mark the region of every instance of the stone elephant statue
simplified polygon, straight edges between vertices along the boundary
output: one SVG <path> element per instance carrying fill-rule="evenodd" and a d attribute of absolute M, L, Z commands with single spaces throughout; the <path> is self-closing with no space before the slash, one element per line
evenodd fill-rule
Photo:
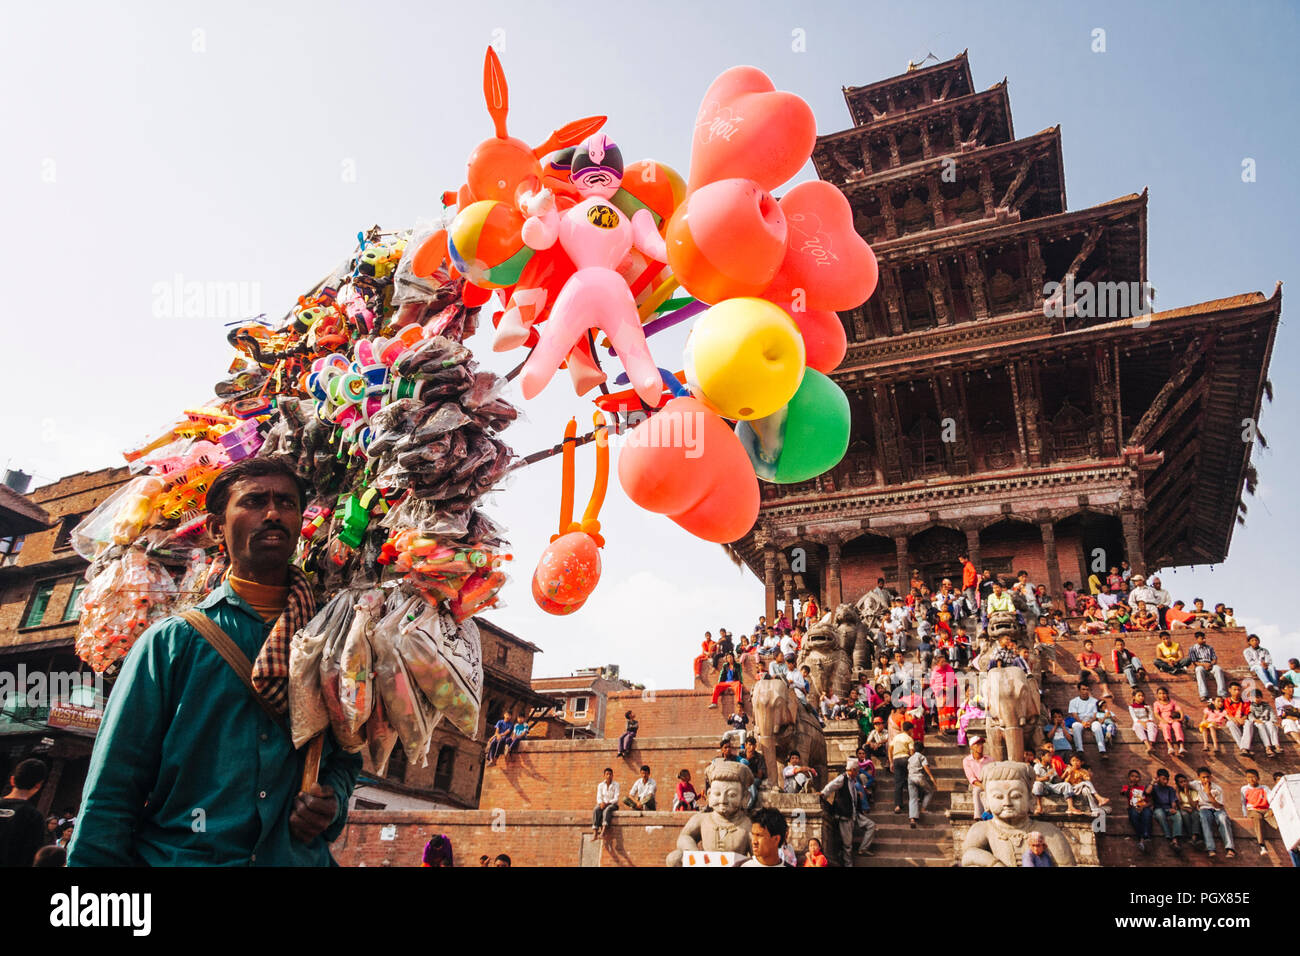
<path fill-rule="evenodd" d="M 751 697 L 751 706 L 755 721 L 754 732 L 767 766 L 769 783 L 779 790 L 781 786 L 781 767 L 792 752 L 798 752 L 804 764 L 817 770 L 819 786 L 825 786 L 827 770 L 827 749 L 822 729 L 816 718 L 800 703 L 793 690 L 785 680 L 770 678 L 759 680 L 754 686 Z"/>
<path fill-rule="evenodd" d="M 1018 761 L 1025 749 L 1035 750 L 1042 741 L 1042 711 L 1037 682 L 1020 668 L 1012 666 L 991 669 L 985 676 L 983 691 L 986 713 L 987 754 L 992 761 Z"/>

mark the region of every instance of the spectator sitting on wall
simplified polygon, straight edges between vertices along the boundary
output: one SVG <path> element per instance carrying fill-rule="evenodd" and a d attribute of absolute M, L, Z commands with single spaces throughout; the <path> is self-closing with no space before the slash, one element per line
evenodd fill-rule
<path fill-rule="evenodd" d="M 1295 696 L 1295 685 L 1289 682 L 1282 682 L 1280 691 L 1273 704 L 1280 724 L 1281 731 L 1289 737 L 1300 747 L 1300 701 Z"/>
<path fill-rule="evenodd" d="M 651 776 L 651 768 L 647 765 L 642 765 L 640 769 L 640 776 L 631 786 L 628 796 L 622 802 L 632 809 L 640 811 L 655 811 L 656 782 Z"/>
<path fill-rule="evenodd" d="M 1241 788 L 1241 804 L 1242 814 L 1255 837 L 1260 855 L 1267 855 L 1262 826 L 1266 823 L 1278 831 L 1277 820 L 1270 806 L 1267 789 L 1260 785 L 1260 778 L 1258 770 L 1252 768 L 1245 770 L 1246 782 Z"/>
<path fill-rule="evenodd" d="M 753 778 L 753 782 L 750 788 L 747 810 L 758 804 L 760 788 L 767 786 L 768 776 L 765 758 L 757 749 L 757 740 L 752 736 L 745 740 L 744 751 L 739 760 L 750 768 Z"/>
<path fill-rule="evenodd" d="M 1101 591 L 1093 597 L 1098 607 L 1104 612 L 1115 605 L 1119 602 L 1119 595 L 1112 592 L 1108 585 L 1103 585 Z"/>
<path fill-rule="evenodd" d="M 1208 858 L 1216 858 L 1215 828 L 1218 827 L 1229 859 L 1236 856 L 1232 825 L 1225 806 L 1222 788 L 1212 780 L 1212 774 L 1209 767 L 1201 766 L 1198 770 L 1198 780 L 1191 784 L 1200 818 L 1202 831 Z"/>
<path fill-rule="evenodd" d="M 1146 631 L 1158 629 L 1158 620 L 1156 614 L 1148 608 L 1145 602 L 1140 599 L 1136 601 L 1130 624 L 1132 629 Z"/>
<path fill-rule="evenodd" d="M 698 810 L 698 795 L 691 782 L 691 775 L 689 769 L 681 769 L 679 773 L 672 809 L 674 811 L 685 811 L 694 812 Z"/>
<path fill-rule="evenodd" d="M 706 631 L 701 646 L 702 653 L 695 658 L 694 663 L 694 672 L 697 677 L 702 676 L 702 668 L 704 661 L 708 660 L 712 661 L 717 653 L 717 645 L 712 637 L 711 632 Z"/>
<path fill-rule="evenodd" d="M 1126 648 L 1125 641 L 1121 638 L 1115 638 L 1112 654 L 1112 663 L 1116 674 L 1123 674 L 1132 688 L 1136 689 L 1139 680 L 1147 681 L 1147 675 L 1140 659 Z"/>
<path fill-rule="evenodd" d="M 786 765 L 783 770 L 784 792 L 789 793 L 809 792 L 813 787 L 817 773 L 814 768 L 803 765 L 799 754 L 791 751 Z"/>
<path fill-rule="evenodd" d="M 1134 831 L 1138 851 L 1145 854 L 1147 850 L 1146 841 L 1151 838 L 1152 818 L 1152 809 L 1147 794 L 1147 787 L 1142 782 L 1141 773 L 1134 768 L 1128 772 L 1128 783 L 1120 790 L 1127 798 L 1129 822 Z"/>
<path fill-rule="evenodd" d="M 738 708 L 743 702 L 743 687 L 740 667 L 736 662 L 734 655 L 728 653 L 724 664 L 719 673 L 719 678 L 714 688 L 711 701 L 708 707 L 712 709 L 718 706 L 718 699 L 724 691 L 731 690 L 734 694 Z"/>
<path fill-rule="evenodd" d="M 619 785 L 614 779 L 612 768 L 604 768 L 601 782 L 597 786 L 596 804 L 593 813 L 593 833 L 597 838 L 602 837 L 611 820 L 620 798 Z"/>
<path fill-rule="evenodd" d="M 1186 666 L 1183 662 L 1183 650 L 1181 646 L 1168 631 L 1163 631 L 1159 634 L 1161 639 L 1156 648 L 1155 667 L 1161 672 L 1175 675 L 1183 673 Z"/>
<path fill-rule="evenodd" d="M 1185 610 L 1185 602 L 1181 600 L 1176 600 L 1166 613 L 1167 626 L 1172 629 L 1193 627 L 1194 622 L 1194 615 L 1189 611 Z"/>
<path fill-rule="evenodd" d="M 633 711 L 629 710 L 625 712 L 625 730 L 618 740 L 616 757 L 622 758 L 628 755 L 639 728 L 639 723 L 635 718 Z"/>
<path fill-rule="evenodd" d="M 726 721 L 729 728 L 725 735 L 733 740 L 737 751 L 743 749 L 747 736 L 746 732 L 749 719 L 743 707 L 738 706 L 737 710 L 730 715 Z"/>
<path fill-rule="evenodd" d="M 1090 678 L 1102 684 L 1103 696 L 1110 696 L 1107 674 L 1102 664 L 1101 655 L 1095 651 L 1094 642 L 1086 638 L 1083 643 L 1083 650 L 1076 656 L 1080 669 L 1080 677 L 1081 683 L 1086 683 Z"/>
<path fill-rule="evenodd" d="M 1196 631 L 1195 636 L 1195 643 L 1189 650 L 1189 654 L 1181 661 L 1185 665 L 1192 665 L 1196 676 L 1199 696 L 1203 700 L 1209 699 L 1207 675 L 1213 675 L 1216 685 L 1217 697 L 1227 696 L 1226 675 L 1217 662 L 1217 654 L 1212 646 L 1207 643 L 1205 631 Z"/>
<path fill-rule="evenodd" d="M 1051 745 L 1046 743 L 1043 749 L 1034 760 L 1032 766 L 1034 777 L 1032 793 L 1035 798 L 1034 814 L 1044 813 L 1043 797 L 1048 794 L 1066 798 L 1068 806 L 1072 798 L 1072 787 L 1062 780 L 1060 774 L 1065 768 L 1064 762 L 1054 755 Z"/>
<path fill-rule="evenodd" d="M 1243 655 L 1246 665 L 1251 671 L 1272 693 L 1277 694 L 1278 690 L 1279 677 L 1273 665 L 1272 657 L 1268 650 L 1261 646 L 1259 636 L 1255 634 L 1250 634 L 1247 639 L 1248 646 L 1244 650 Z"/>

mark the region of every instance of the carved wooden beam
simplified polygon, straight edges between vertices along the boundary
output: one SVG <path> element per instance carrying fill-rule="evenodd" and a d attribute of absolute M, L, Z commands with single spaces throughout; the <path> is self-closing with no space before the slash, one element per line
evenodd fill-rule
<path fill-rule="evenodd" d="M 1187 466 L 1200 449 L 1200 438 L 1192 438 L 1179 452 L 1169 459 L 1146 486 L 1144 492 L 1148 500 L 1154 500 L 1173 477 L 1191 474 Z"/>
<path fill-rule="evenodd" d="M 986 109 L 981 108 L 978 113 L 971 130 L 968 136 L 964 138 L 963 142 L 977 145 L 979 135 L 982 131 L 983 125 L 987 115 Z"/>
<path fill-rule="evenodd" d="M 950 325 L 952 321 L 951 311 L 945 283 L 942 276 L 942 271 L 937 256 L 931 256 L 926 260 L 927 272 L 927 288 L 933 302 L 938 325 L 943 326 Z"/>
<path fill-rule="evenodd" d="M 996 205 L 1000 208 L 1007 208 L 1012 197 L 1024 182 L 1036 158 L 1032 155 L 1026 157 L 1022 162 L 1015 176 L 1000 200 Z"/>
<path fill-rule="evenodd" d="M 1144 444 L 1174 394 L 1183 386 L 1203 357 L 1213 346 L 1214 336 L 1196 338 L 1185 352 L 1180 366 L 1173 375 L 1161 388 L 1127 440 L 1126 445 L 1133 446 Z"/>
<path fill-rule="evenodd" d="M 878 383 L 871 386 L 869 393 L 873 416 L 876 426 L 874 430 L 878 457 L 887 483 L 896 484 L 903 482 L 903 476 L 899 448 L 899 430 L 897 412 L 888 386 Z"/>
<path fill-rule="evenodd" d="M 949 76 L 945 81 L 937 98 L 935 99 L 938 101 L 942 101 L 946 99 L 952 84 L 952 76 Z"/>
<path fill-rule="evenodd" d="M 974 316 L 977 320 L 988 318 L 989 314 L 985 273 L 979 262 L 978 255 L 974 249 L 968 249 L 965 253 L 964 260 L 966 285 L 971 298 Z"/>
<path fill-rule="evenodd" d="M 1076 276 L 1079 269 L 1095 249 L 1103 233 L 1103 227 L 1099 224 L 1093 227 L 1087 235 L 1083 244 L 1066 271 L 1066 276 Z"/>

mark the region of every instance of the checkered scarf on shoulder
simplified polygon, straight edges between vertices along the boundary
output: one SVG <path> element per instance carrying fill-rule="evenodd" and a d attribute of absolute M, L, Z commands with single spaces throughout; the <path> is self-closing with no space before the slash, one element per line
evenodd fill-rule
<path fill-rule="evenodd" d="M 285 610 L 276 621 L 252 666 L 252 682 L 259 694 L 276 713 L 287 717 L 289 710 L 290 642 L 295 633 L 310 621 L 316 611 L 316 601 L 312 586 L 306 574 L 296 566 L 289 567 L 290 587 Z"/>

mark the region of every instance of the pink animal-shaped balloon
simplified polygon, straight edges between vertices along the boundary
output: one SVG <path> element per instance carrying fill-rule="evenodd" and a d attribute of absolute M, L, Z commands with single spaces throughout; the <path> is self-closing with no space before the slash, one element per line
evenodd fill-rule
<path fill-rule="evenodd" d="M 605 333 L 623 364 L 635 391 L 649 406 L 659 405 L 663 387 L 659 371 L 648 349 L 633 295 L 617 268 L 633 246 L 657 262 L 667 262 L 666 246 L 648 209 L 640 209 L 630 218 L 608 201 L 620 188 L 624 166 L 617 146 L 602 134 L 597 134 L 575 152 L 570 177 L 583 198 L 561 216 L 555 208 L 553 197 L 545 190 L 520 204 L 530 215 L 522 230 L 523 241 L 534 250 L 548 249 L 557 241 L 577 268 L 558 295 L 537 346 L 525 364 L 520 377 L 522 394 L 529 400 L 542 391 L 572 348 L 593 328 Z"/>

